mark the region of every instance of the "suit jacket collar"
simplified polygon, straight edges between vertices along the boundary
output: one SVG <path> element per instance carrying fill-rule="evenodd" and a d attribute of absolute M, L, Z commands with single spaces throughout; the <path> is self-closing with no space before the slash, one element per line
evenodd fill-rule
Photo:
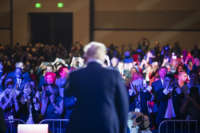
<path fill-rule="evenodd" d="M 88 64 L 92 62 L 95 62 L 100 64 L 103 65 L 103 62 L 101 60 L 95 59 L 90 59 L 87 61 L 87 65 Z"/>
<path fill-rule="evenodd" d="M 92 67 L 93 66 L 97 67 L 101 67 L 103 66 L 99 63 L 95 61 L 90 61 L 92 62 L 88 62 L 87 67 Z"/>
<path fill-rule="evenodd" d="M 163 87 L 164 83 L 164 79 L 162 84 L 162 80 L 161 82 L 162 79 L 159 79 L 159 83 L 163 88 L 164 86 Z"/>

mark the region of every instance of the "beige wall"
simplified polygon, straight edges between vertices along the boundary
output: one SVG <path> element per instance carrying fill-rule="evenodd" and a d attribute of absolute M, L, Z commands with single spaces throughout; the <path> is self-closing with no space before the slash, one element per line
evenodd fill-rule
<path fill-rule="evenodd" d="M 95 7 L 96 11 L 122 11 L 126 10 L 127 11 L 138 10 L 142 11 L 147 10 L 199 10 L 199 7 L 200 1 L 196 0 L 159 0 L 148 0 L 150 1 L 144 0 L 109 0 L 109 2 L 106 0 L 95 0 Z"/>
<path fill-rule="evenodd" d="M 9 16 L 9 1 L 7 0 L 1 0 L 0 5 L 0 27 L 8 27 L 10 26 L 9 19 L 10 19 Z M 10 34 L 9 30 L 0 30 L 0 43 L 5 44 L 9 44 L 10 42 Z"/>
<path fill-rule="evenodd" d="M 152 46 L 153 48 L 155 40 L 156 42 L 158 39 L 162 46 L 163 45 L 170 43 L 170 44 L 174 44 L 174 42 L 178 41 L 181 45 L 183 47 L 187 49 L 189 49 L 193 48 L 193 45 L 198 44 L 200 44 L 200 33 L 198 32 L 148 32 L 140 31 L 142 32 L 126 31 L 96 31 L 95 34 L 95 40 L 98 41 L 103 42 L 107 45 L 113 43 L 117 45 L 124 45 L 129 46 L 127 45 L 132 44 L 132 47 L 135 48 L 137 47 L 138 41 L 142 39 L 143 38 L 147 38 L 149 39 L 151 43 L 151 48 Z"/>
<path fill-rule="evenodd" d="M 147 0 L 108 0 L 95 0 L 95 28 L 111 28 L 154 29 L 168 29 L 166 28 L 175 29 L 200 29 L 200 1 L 196 0 Z M 25 45 L 30 39 L 30 33 L 28 13 L 39 12 L 73 12 L 73 41 L 82 41 L 85 45 L 89 40 L 89 1 L 91 0 L 14 0 L 14 43 L 19 42 Z M 94 33 L 95 40 L 104 42 L 107 44 L 114 43 L 119 45 L 132 43 L 134 48 L 135 45 L 141 38 L 146 37 L 152 42 L 156 40 L 160 40 L 161 44 L 172 43 L 179 41 L 183 47 L 187 48 L 191 48 L 193 44 L 200 43 L 200 32 L 169 32 L 141 31 L 95 31 Z M 1 0 L 0 8 L 0 25 L 7 26 L 9 25 L 9 17 L 3 16 L 1 14 L 8 14 L 9 4 L 8 0 Z M 9 31 L 4 30 L 0 30 L 0 42 L 9 43 Z M 42 3 L 43 7 L 39 9 L 34 8 L 34 2 L 38 1 Z M 56 1 L 62 1 L 64 4 L 64 8 L 60 9 L 56 7 Z"/>
<path fill-rule="evenodd" d="M 30 0 L 14 0 L 14 43 L 19 42 L 25 45 L 30 38 L 30 34 L 28 13 L 39 12 L 73 12 L 73 40 L 80 40 L 84 43 L 87 43 L 89 39 L 89 0 L 61 0 L 64 4 L 64 8 L 60 9 L 59 10 L 56 6 L 57 1 L 55 0 L 38 0 L 42 3 L 43 7 L 39 9 L 34 8 L 34 1 Z"/>
<path fill-rule="evenodd" d="M 0 30 L 0 44 L 6 45 L 10 44 L 10 31 L 8 30 Z"/>
<path fill-rule="evenodd" d="M 131 29 L 158 29 L 156 30 L 163 29 L 200 29 L 200 9 L 198 5 L 200 5 L 200 1 L 194 0 L 148 0 L 150 1 L 144 0 L 109 0 L 109 4 L 106 0 L 95 0 L 95 10 L 96 8 L 95 15 L 96 13 L 95 20 L 95 28 L 113 28 L 124 29 L 122 28 Z M 141 38 L 146 37 L 152 42 L 156 40 L 160 40 L 161 44 L 172 43 L 179 41 L 183 47 L 187 48 L 191 48 L 193 44 L 200 43 L 200 32 L 176 32 L 178 31 L 173 32 L 165 31 L 167 32 L 143 31 L 100 31 L 96 30 L 95 33 L 95 40 L 102 41 L 108 44 L 113 42 L 118 45 L 131 43 L 134 44 L 133 47 L 137 47 L 135 45 Z"/>

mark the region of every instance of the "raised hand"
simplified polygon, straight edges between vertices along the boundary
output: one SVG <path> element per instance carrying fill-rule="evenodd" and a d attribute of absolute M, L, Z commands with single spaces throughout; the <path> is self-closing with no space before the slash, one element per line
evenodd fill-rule
<path fill-rule="evenodd" d="M 5 78 L 7 75 L 8 74 L 4 74 L 1 78 L 1 80 L 5 79 Z"/>
<path fill-rule="evenodd" d="M 1 85 L 3 81 L 7 75 L 8 74 L 4 74 L 0 79 L 0 83 Z"/>
<path fill-rule="evenodd" d="M 55 102 L 55 96 L 53 95 L 51 95 L 50 98 L 49 98 L 51 103 L 54 104 Z"/>

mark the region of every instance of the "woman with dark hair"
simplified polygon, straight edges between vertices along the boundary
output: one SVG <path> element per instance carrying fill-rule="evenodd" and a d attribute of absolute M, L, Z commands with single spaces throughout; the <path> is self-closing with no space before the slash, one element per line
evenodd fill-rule
<path fill-rule="evenodd" d="M 179 64 L 176 69 L 175 76 L 174 74 L 175 79 L 178 79 L 178 76 L 180 72 L 186 71 L 185 68 L 186 67 L 182 64 Z"/>

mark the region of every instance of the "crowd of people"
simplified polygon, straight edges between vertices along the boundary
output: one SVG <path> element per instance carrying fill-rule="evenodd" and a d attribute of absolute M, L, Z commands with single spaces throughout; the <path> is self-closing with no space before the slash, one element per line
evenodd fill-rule
<path fill-rule="evenodd" d="M 151 129 L 157 128 L 161 121 L 168 119 L 197 120 L 200 120 L 200 53 L 197 45 L 192 51 L 182 49 L 177 42 L 173 46 L 169 44 L 162 46 L 157 40 L 152 48 L 148 39 L 142 39 L 139 43 L 137 48 L 133 49 L 130 44 L 126 49 L 123 45 L 121 49 L 112 43 L 107 49 L 107 57 L 103 66 L 119 71 L 127 88 L 127 91 L 129 95 L 129 112 L 140 112 L 149 117 Z M 19 45 L 9 46 L 0 45 L 0 106 L 4 112 L 5 119 L 21 119 L 29 123 L 37 123 L 43 119 L 47 119 L 70 118 L 70 116 L 78 99 L 74 96 L 68 97 L 64 95 L 65 88 L 69 73 L 85 66 L 83 54 L 83 45 L 79 44 L 74 45 L 71 49 L 71 51 L 67 51 L 66 48 L 61 45 L 46 45 L 39 43 L 34 45 L 28 44 L 24 46 Z"/>

